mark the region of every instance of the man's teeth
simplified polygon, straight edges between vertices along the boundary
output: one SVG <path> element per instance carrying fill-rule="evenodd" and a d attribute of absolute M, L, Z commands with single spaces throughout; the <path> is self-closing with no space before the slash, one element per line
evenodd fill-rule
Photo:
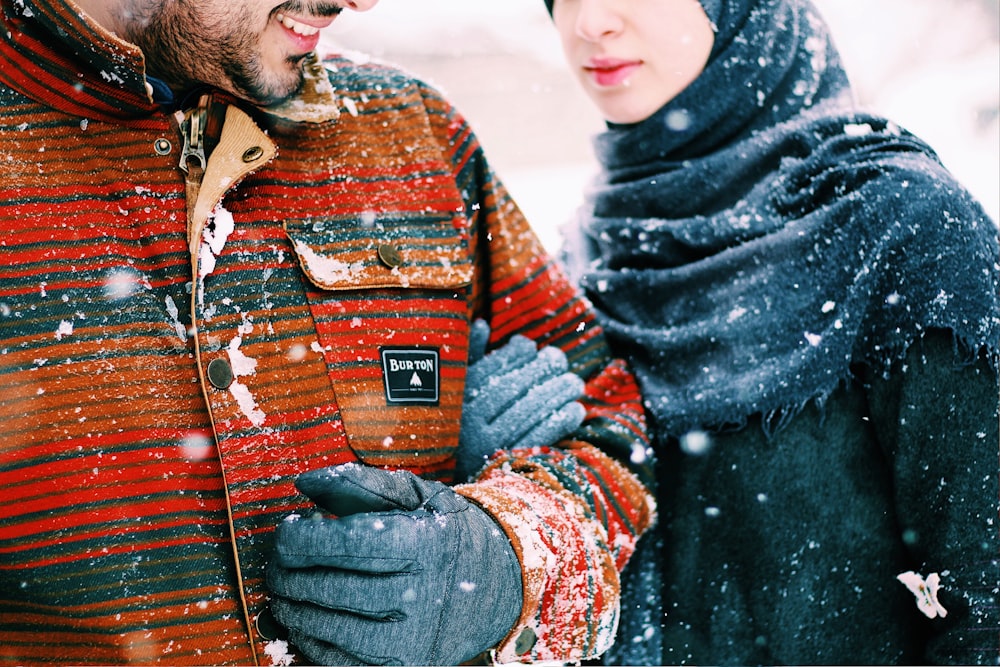
<path fill-rule="evenodd" d="M 276 17 L 279 22 L 286 28 L 302 36 L 311 36 L 321 32 L 318 28 L 301 23 L 290 18 L 282 14 L 277 14 Z"/>

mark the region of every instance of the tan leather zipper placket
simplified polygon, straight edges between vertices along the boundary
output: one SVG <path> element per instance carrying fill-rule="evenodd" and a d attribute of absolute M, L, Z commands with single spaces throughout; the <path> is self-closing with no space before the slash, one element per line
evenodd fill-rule
<path fill-rule="evenodd" d="M 200 250 L 203 232 L 212 212 L 228 190 L 234 187 L 248 174 L 267 164 L 276 154 L 276 147 L 246 113 L 231 105 L 227 105 L 217 145 L 208 150 L 206 136 L 212 113 L 212 95 L 202 95 L 197 106 L 186 114 L 180 125 L 184 143 L 179 167 L 185 173 L 188 220 L 188 235 L 193 284 L 191 304 L 192 337 L 194 342 L 196 359 L 201 377 L 206 377 L 200 341 L 198 309 L 197 304 Z M 216 446 L 223 478 L 230 533 L 241 605 L 255 666 L 261 663 L 254 636 L 254 622 L 251 616 L 245 590 L 239 551 L 235 533 L 232 504 L 226 470 L 218 440 L 216 420 L 211 408 L 212 402 L 203 378 L 202 388 L 216 440 Z M 211 173 L 208 187 L 204 187 L 206 173 Z"/>

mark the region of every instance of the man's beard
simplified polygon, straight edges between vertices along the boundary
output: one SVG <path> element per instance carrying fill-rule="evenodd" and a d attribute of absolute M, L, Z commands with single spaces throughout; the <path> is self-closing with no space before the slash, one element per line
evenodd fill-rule
<path fill-rule="evenodd" d="M 288 59 L 286 71 L 267 73 L 263 64 L 260 46 L 260 28 L 247 13 L 234 3 L 226 14 L 210 22 L 189 4 L 180 2 L 163 2 L 143 20 L 134 15 L 128 26 L 133 29 L 125 37 L 141 48 L 146 60 L 147 74 L 163 81 L 179 95 L 206 85 L 223 89 L 259 105 L 271 105 L 287 99 L 301 88 L 303 79 L 301 64 L 303 57 Z"/>

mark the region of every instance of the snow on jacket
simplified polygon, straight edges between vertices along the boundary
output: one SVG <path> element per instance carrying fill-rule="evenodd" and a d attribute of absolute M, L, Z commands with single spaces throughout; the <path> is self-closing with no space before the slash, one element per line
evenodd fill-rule
<path fill-rule="evenodd" d="M 19 663 L 263 663 L 283 658 L 265 625 L 267 600 L 263 574 L 273 528 L 285 515 L 311 507 L 292 485 L 304 470 L 356 460 L 450 482 L 458 437 L 470 320 L 487 318 L 495 345 L 516 333 L 562 348 L 586 383 L 588 418 L 575 440 L 550 449 L 504 452 L 477 481 L 459 488 L 499 519 L 522 558 L 525 601 L 520 619 L 498 651 L 499 660 L 580 660 L 606 650 L 618 616 L 618 573 L 653 517 L 654 501 L 636 477 L 617 461 L 648 445 L 641 402 L 633 376 L 609 352 L 591 311 L 551 262 L 488 164 L 468 124 L 436 91 L 393 69 L 336 58 L 328 61 L 303 98 L 264 113 L 214 91 L 197 104 L 210 151 L 200 188 L 188 186 L 179 165 L 192 122 L 153 103 L 139 51 L 88 22 L 65 0 L 1 0 L 0 63 L 0 414 L 0 661 Z"/>

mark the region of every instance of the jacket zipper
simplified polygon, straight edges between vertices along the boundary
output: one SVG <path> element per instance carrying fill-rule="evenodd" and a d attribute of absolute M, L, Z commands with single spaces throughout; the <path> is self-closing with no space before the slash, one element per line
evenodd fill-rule
<path fill-rule="evenodd" d="M 180 169 L 190 176 L 192 170 L 196 171 L 200 169 L 202 176 L 206 165 L 205 140 L 205 132 L 207 123 L 210 95 L 205 94 L 200 96 L 198 106 L 187 113 L 181 126 L 184 142 L 179 165 Z"/>
<path fill-rule="evenodd" d="M 180 159 L 179 168 L 185 173 L 186 189 L 186 196 L 189 225 L 192 219 L 206 168 L 207 160 L 205 148 L 205 138 L 210 100 L 210 95 L 204 94 L 200 96 L 198 106 L 190 111 L 186 116 L 181 126 L 183 138 L 183 147 Z"/>

